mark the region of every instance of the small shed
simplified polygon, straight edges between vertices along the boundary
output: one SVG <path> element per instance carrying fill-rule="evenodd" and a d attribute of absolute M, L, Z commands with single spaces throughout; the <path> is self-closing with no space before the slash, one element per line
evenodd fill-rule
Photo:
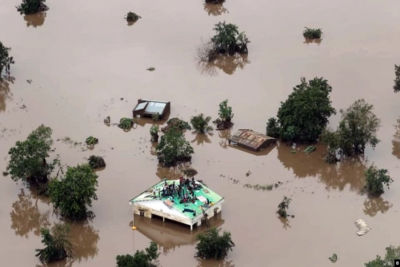
<path fill-rule="evenodd" d="M 271 144 L 276 142 L 276 139 L 260 133 L 254 132 L 253 130 L 247 129 L 239 129 L 234 135 L 229 138 L 229 144 L 233 143 L 237 145 L 257 152 L 267 147 Z"/>
<path fill-rule="evenodd" d="M 170 112 L 170 102 L 158 101 L 151 100 L 139 99 L 137 104 L 133 111 L 133 117 L 142 118 L 148 117 L 150 118 L 154 115 L 158 113 L 161 120 L 162 119 Z"/>

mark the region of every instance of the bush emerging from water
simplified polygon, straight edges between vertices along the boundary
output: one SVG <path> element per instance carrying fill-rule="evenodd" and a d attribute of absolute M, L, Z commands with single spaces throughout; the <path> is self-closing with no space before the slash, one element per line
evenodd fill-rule
<path fill-rule="evenodd" d="M 379 256 L 377 255 L 375 260 L 365 263 L 365 267 L 394 267 L 394 260 L 396 259 L 400 259 L 400 246 L 398 247 L 390 246 L 386 248 L 386 254 L 384 258 L 383 259 Z"/>
<path fill-rule="evenodd" d="M 192 129 L 188 122 L 187 122 L 175 117 L 170 119 L 166 122 L 167 126 L 164 127 L 160 130 L 164 133 L 166 133 L 169 131 L 173 129 L 183 132 L 187 130 L 191 130 Z"/>
<path fill-rule="evenodd" d="M 196 246 L 197 253 L 196 254 L 197 257 L 205 259 L 221 259 L 225 257 L 228 253 L 228 251 L 232 249 L 235 245 L 231 238 L 231 233 L 224 231 L 222 235 L 219 235 L 220 229 L 213 228 L 205 233 L 199 234 L 197 237 L 198 243 Z"/>
<path fill-rule="evenodd" d="M 125 18 L 127 22 L 135 22 L 142 17 L 140 17 L 140 16 L 135 13 L 131 12 L 128 12 Z"/>
<path fill-rule="evenodd" d="M 157 266 L 152 263 L 152 262 L 158 258 L 159 256 L 157 244 L 155 242 L 151 242 L 149 247 L 144 250 L 146 251 L 141 251 L 137 250 L 133 256 L 128 254 L 124 255 L 119 255 L 116 257 L 117 267 L 153 267 Z"/>
<path fill-rule="evenodd" d="M 225 2 L 225 0 L 206 0 L 204 1 L 208 4 L 221 4 Z"/>
<path fill-rule="evenodd" d="M 369 194 L 376 196 L 379 196 L 384 193 L 384 185 L 386 185 L 389 189 L 389 186 L 393 181 L 389 175 L 388 174 L 388 170 L 384 169 L 377 169 L 376 167 L 372 166 L 365 171 L 365 179 L 366 181 L 365 188 Z"/>
<path fill-rule="evenodd" d="M 193 116 L 190 121 L 192 125 L 196 132 L 203 134 L 205 134 L 205 133 L 213 130 L 213 127 L 208 125 L 210 123 L 211 119 L 211 117 L 210 116 L 204 117 L 204 116 L 201 112 L 201 114 L 197 116 Z"/>
<path fill-rule="evenodd" d="M 159 126 L 157 125 L 152 125 L 150 129 L 151 141 L 152 142 L 158 142 L 159 136 L 158 134 L 159 130 Z"/>
<path fill-rule="evenodd" d="M 39 12 L 46 11 L 49 9 L 44 3 L 47 1 L 45 0 L 23 0 L 23 2 L 18 6 L 17 7 L 18 13 L 19 11 L 22 16 L 22 14 L 27 15 L 35 14 Z"/>
<path fill-rule="evenodd" d="M 278 213 L 280 217 L 285 218 L 287 218 L 288 215 L 286 210 L 289 208 L 289 205 L 291 201 L 291 199 L 286 197 L 287 196 L 285 196 L 282 202 L 278 205 L 278 209 L 277 213 Z"/>
<path fill-rule="evenodd" d="M 96 138 L 92 136 L 89 136 L 85 141 L 86 145 L 90 148 L 93 148 L 94 146 L 94 145 L 98 144 L 99 140 Z"/>
<path fill-rule="evenodd" d="M 88 163 L 91 168 L 93 169 L 97 169 L 106 167 L 106 164 L 103 158 L 99 156 L 91 155 L 88 159 Z"/>
<path fill-rule="evenodd" d="M 42 242 L 45 248 L 41 249 L 36 249 L 36 257 L 38 257 L 41 262 L 47 263 L 51 263 L 51 262 L 63 260 L 68 257 L 71 257 L 72 253 L 72 245 L 68 238 L 69 238 L 68 233 L 71 231 L 68 225 L 59 224 L 55 224 L 50 231 L 49 229 L 45 228 L 41 228 L 40 232 L 41 232 Z"/>
<path fill-rule="evenodd" d="M 400 91 L 400 64 L 399 66 L 395 65 L 395 77 L 396 75 L 394 82 L 395 84 L 393 88 L 396 93 Z"/>
<path fill-rule="evenodd" d="M 309 40 L 320 39 L 322 35 L 322 30 L 320 29 L 312 29 L 305 27 L 305 30 L 303 32 L 304 39 L 305 38 Z"/>
<path fill-rule="evenodd" d="M 119 123 L 118 126 L 120 128 L 124 130 L 124 131 L 128 131 L 132 128 L 134 123 L 132 119 L 124 117 L 125 118 L 121 118 Z"/>
<path fill-rule="evenodd" d="M 10 70 L 10 65 L 16 63 L 13 61 L 13 57 L 10 57 L 9 52 L 11 49 L 12 48 L 5 47 L 1 41 L 0 44 L 0 80 L 2 79 L 1 76 L 1 74 L 4 68 L 9 74 Z"/>
<path fill-rule="evenodd" d="M 239 32 L 237 25 L 231 24 L 226 24 L 224 20 L 224 22 L 220 22 L 215 25 L 214 30 L 216 34 L 211 40 L 215 46 L 216 51 L 221 54 L 229 53 L 229 55 L 233 55 L 236 53 L 243 54 L 247 54 L 248 52 L 247 44 L 250 42 L 244 32 Z"/>

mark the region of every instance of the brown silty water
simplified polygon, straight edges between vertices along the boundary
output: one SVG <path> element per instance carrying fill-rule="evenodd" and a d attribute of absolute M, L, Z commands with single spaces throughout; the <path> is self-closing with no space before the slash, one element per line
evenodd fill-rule
<path fill-rule="evenodd" d="M 0 0 L 0 40 L 11 49 L 16 62 L 10 71 L 15 81 L 0 84 L 0 131 L 1 171 L 6 170 L 7 152 L 18 140 L 24 140 L 30 132 L 42 123 L 52 128 L 56 151 L 64 164 L 72 166 L 84 162 L 92 154 L 103 156 L 107 163 L 107 168 L 99 173 L 98 200 L 92 205 L 96 218 L 91 222 L 73 225 L 72 237 L 75 248 L 74 262 L 69 265 L 61 263 L 54 266 L 115 266 L 115 256 L 146 248 L 151 238 L 158 242 L 162 253 L 159 260 L 162 266 L 303 266 L 330 266 L 329 256 L 336 252 L 339 266 L 362 266 L 391 244 L 398 245 L 398 237 L 392 232 L 400 222 L 395 202 L 400 200 L 400 183 L 395 179 L 399 172 L 399 139 L 395 137 L 399 102 L 398 95 L 393 93 L 394 65 L 400 63 L 398 48 L 400 43 L 398 1 L 263 1 L 228 1 L 220 8 L 205 6 L 202 1 L 93 1 L 78 2 L 64 1 L 48 1 L 49 11 L 44 15 L 23 18 L 15 9 L 18 0 Z M 195 260 L 195 233 L 174 224 L 166 225 L 138 218 L 138 231 L 131 231 L 132 209 L 128 201 L 164 176 L 176 177 L 178 170 L 168 170 L 158 167 L 150 141 L 149 124 L 141 125 L 127 133 L 114 126 L 106 127 L 102 120 L 109 115 L 113 122 L 131 115 L 138 98 L 166 100 L 172 102 L 172 115 L 188 120 L 199 112 L 217 118 L 219 102 L 227 98 L 235 113 L 233 131 L 243 127 L 264 133 L 267 119 L 275 115 L 280 104 L 300 81 L 300 77 L 325 77 L 333 87 L 331 98 L 335 109 L 346 108 L 360 97 L 375 106 L 375 113 L 383 120 L 378 136 L 382 141 L 375 150 L 367 148 L 368 163 L 357 162 L 339 165 L 328 165 L 323 162 L 324 147 L 319 145 L 316 152 L 306 155 L 300 150 L 294 155 L 284 143 L 271 148 L 258 156 L 226 145 L 226 133 L 215 132 L 206 139 L 187 132 L 187 139 L 191 141 L 195 150 L 192 166 L 199 171 L 198 177 L 226 199 L 221 216 L 211 223 L 231 232 L 236 246 L 223 263 Z M 42 247 L 38 230 L 59 220 L 49 204 L 21 184 L 14 183 L 9 176 L 1 179 L 0 196 L 0 253 L 1 265 L 20 267 L 40 265 L 33 250 Z M 213 34 L 213 25 L 223 20 L 237 25 L 251 39 L 248 58 L 221 59 L 212 66 L 198 66 L 195 59 L 197 46 Z M 381 198 L 370 200 L 359 193 L 365 166 L 372 163 L 388 170 L 395 181 Z M 323 29 L 324 35 L 321 44 L 305 44 L 302 35 L 304 26 Z M 101 140 L 93 151 L 82 151 L 81 146 L 63 143 L 61 139 L 67 137 L 81 143 L 91 134 Z M 276 209 L 283 196 L 292 197 L 289 213 L 296 216 L 288 221 L 278 219 Z M 373 230 L 363 237 L 356 237 L 354 220 L 363 218 Z M 283 184 L 269 192 L 245 188 L 244 184 L 271 184 L 279 181 Z M 122 19 L 129 10 L 138 13 L 142 18 L 131 27 Z M 332 127 L 336 127 L 339 117 L 335 116 L 330 119 Z M 153 66 L 155 71 L 146 71 Z"/>

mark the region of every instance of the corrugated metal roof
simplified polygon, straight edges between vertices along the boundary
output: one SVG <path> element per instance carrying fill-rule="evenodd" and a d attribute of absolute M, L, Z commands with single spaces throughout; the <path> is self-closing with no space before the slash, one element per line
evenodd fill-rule
<path fill-rule="evenodd" d="M 155 114 L 157 113 L 162 114 L 166 106 L 166 103 L 154 102 L 148 102 L 148 104 L 145 110 L 146 113 L 150 113 Z"/>
<path fill-rule="evenodd" d="M 244 145 L 250 147 L 254 149 L 258 149 L 265 141 L 275 138 L 273 138 L 260 133 L 255 132 L 251 130 L 247 130 L 241 129 L 232 136 L 229 139 L 233 142 Z"/>
<path fill-rule="evenodd" d="M 138 104 L 135 109 L 135 111 L 144 109 L 148 102 L 143 102 L 139 104 Z"/>

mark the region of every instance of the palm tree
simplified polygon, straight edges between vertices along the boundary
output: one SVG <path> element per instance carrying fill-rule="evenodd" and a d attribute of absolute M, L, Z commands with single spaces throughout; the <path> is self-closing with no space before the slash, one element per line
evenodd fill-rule
<path fill-rule="evenodd" d="M 205 134 L 205 133 L 213 130 L 213 127 L 212 127 L 207 124 L 211 121 L 211 117 L 209 116 L 208 115 L 205 119 L 204 116 L 202 113 L 200 115 L 192 117 L 190 122 L 191 122 L 192 125 L 196 132 L 203 134 Z"/>
<path fill-rule="evenodd" d="M 231 238 L 231 233 L 224 231 L 222 235 L 219 235 L 220 229 L 214 228 L 204 234 L 198 234 L 197 238 L 199 242 L 196 246 L 197 252 L 196 256 L 201 258 L 208 259 L 214 258 L 215 259 L 222 259 L 227 255 L 228 251 L 232 249 L 235 245 Z"/>
<path fill-rule="evenodd" d="M 72 245 L 68 238 L 68 234 L 70 230 L 68 225 L 59 224 L 55 224 L 50 231 L 49 229 L 45 228 L 41 229 L 42 242 L 46 247 L 42 249 L 36 249 L 37 254 L 34 256 L 39 257 L 40 261 L 48 263 L 56 261 L 62 260 L 68 257 L 71 257 L 72 251 Z"/>

